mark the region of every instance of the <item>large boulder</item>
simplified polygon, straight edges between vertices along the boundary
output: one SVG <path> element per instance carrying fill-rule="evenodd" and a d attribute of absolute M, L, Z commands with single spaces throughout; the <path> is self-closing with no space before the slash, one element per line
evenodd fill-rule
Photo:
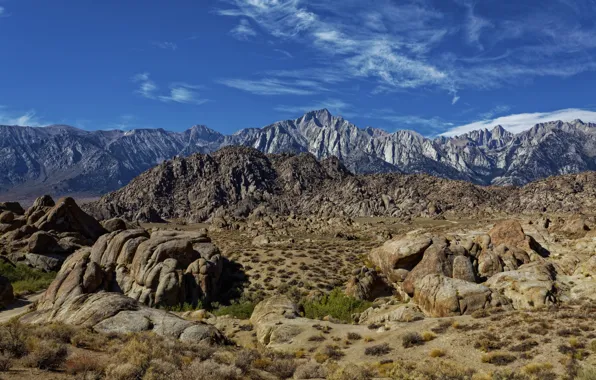
<path fill-rule="evenodd" d="M 91 328 L 96 331 L 106 333 L 130 333 L 150 331 L 159 335 L 195 343 L 220 344 L 226 342 L 226 338 L 214 327 L 204 323 L 188 321 L 168 312 L 147 307 L 130 298 L 118 293 L 102 292 L 98 293 L 74 294 L 52 307 L 44 307 L 44 304 L 40 305 L 37 310 L 22 317 L 20 322 L 27 323 L 43 323 L 60 322 L 83 327 Z"/>
<path fill-rule="evenodd" d="M 529 309 L 541 306 L 550 305 L 556 303 L 556 295 L 557 291 L 555 286 L 556 272 L 553 264 L 536 261 L 521 266 L 516 270 L 504 272 L 496 274 L 487 280 L 485 285 L 507 299 L 513 308 L 518 309 Z"/>
<path fill-rule="evenodd" d="M 445 242 L 439 240 L 435 243 L 434 243 L 425 251 L 422 259 L 408 275 L 402 285 L 403 290 L 410 296 L 414 295 L 417 282 L 429 274 L 440 274 L 448 277 L 452 277 L 453 271 L 453 258 Z"/>
<path fill-rule="evenodd" d="M 25 211 L 20 204 L 21 203 L 15 202 L 0 202 L 0 212 L 9 211 L 17 215 L 22 215 L 26 212 Z"/>
<path fill-rule="evenodd" d="M 176 306 L 186 303 L 195 305 L 201 302 L 208 302 L 216 298 L 219 291 L 224 262 L 219 251 L 205 234 L 186 232 L 156 232 L 150 235 L 145 229 L 115 231 L 99 238 L 92 248 L 81 249 L 65 262 L 57 277 L 43 297 L 39 304 L 52 306 L 74 295 L 104 291 L 120 292 L 148 306 Z"/>
<path fill-rule="evenodd" d="M 419 307 L 411 303 L 406 304 L 400 304 L 394 305 L 388 304 L 377 307 L 372 307 L 367 309 L 359 315 L 358 322 L 360 324 L 378 324 L 392 322 L 411 322 L 424 319 L 425 317 Z"/>
<path fill-rule="evenodd" d="M 402 279 L 401 272 L 411 270 L 421 261 L 425 251 L 430 247 L 433 242 L 431 238 L 426 237 L 414 238 L 407 236 L 401 236 L 401 237 L 385 242 L 382 246 L 372 250 L 369 255 L 371 262 L 380 269 L 382 273 L 394 282 L 398 282 Z"/>
<path fill-rule="evenodd" d="M 471 313 L 477 310 L 486 308 L 499 303 L 497 299 L 493 300 L 493 294 L 489 288 L 483 285 L 477 284 L 462 280 L 450 278 L 440 274 L 429 274 L 418 280 L 415 287 L 414 301 L 426 315 L 433 317 L 442 317 L 457 316 Z"/>
<path fill-rule="evenodd" d="M 14 301 L 14 297 L 13 290 L 12 286 L 8 279 L 0 275 L 0 309 L 10 304 Z"/>
<path fill-rule="evenodd" d="M 302 333 L 302 328 L 295 326 L 289 326 L 282 323 L 283 319 L 294 319 L 299 317 L 299 312 L 297 307 L 287 296 L 277 295 L 258 303 L 251 316 L 250 320 L 256 331 L 257 339 L 260 343 L 265 345 L 274 344 L 282 341 L 286 341 L 292 337 Z"/>
<path fill-rule="evenodd" d="M 111 218 L 113 219 L 106 220 L 101 222 L 102 227 L 107 231 L 109 232 L 113 232 L 127 229 L 127 227 L 126 223 L 123 219 L 117 218 Z"/>
<path fill-rule="evenodd" d="M 35 222 L 35 226 L 40 230 L 48 231 L 67 232 L 78 232 L 83 236 L 90 239 L 95 240 L 106 232 L 99 222 L 79 208 L 73 198 L 67 197 L 59 200 L 54 207 L 49 210 L 40 218 Z"/>

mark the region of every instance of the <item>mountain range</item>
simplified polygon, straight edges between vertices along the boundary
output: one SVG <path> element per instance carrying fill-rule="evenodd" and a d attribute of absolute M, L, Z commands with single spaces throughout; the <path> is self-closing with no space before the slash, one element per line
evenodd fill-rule
<path fill-rule="evenodd" d="M 262 128 L 243 129 L 231 135 L 225 135 L 204 126 L 195 126 L 183 132 L 172 132 L 161 129 L 147 129 L 99 131 L 87 131 L 68 126 L 58 125 L 42 127 L 0 126 L 0 194 L 3 198 L 26 199 L 45 193 L 98 195 L 120 188 L 144 171 L 170 158 L 198 153 L 209 153 L 230 145 L 250 146 L 268 154 L 310 152 L 319 160 L 335 156 L 351 171 L 358 174 L 395 172 L 402 173 L 425 173 L 445 178 L 464 180 L 481 185 L 520 185 L 553 175 L 566 174 L 596 169 L 596 125 L 578 120 L 570 122 L 555 121 L 536 125 L 525 132 L 512 134 L 500 126 L 471 132 L 460 136 L 427 138 L 413 131 L 399 130 L 393 133 L 369 127 L 362 129 L 324 109 L 307 113 L 298 119 L 281 121 Z"/>

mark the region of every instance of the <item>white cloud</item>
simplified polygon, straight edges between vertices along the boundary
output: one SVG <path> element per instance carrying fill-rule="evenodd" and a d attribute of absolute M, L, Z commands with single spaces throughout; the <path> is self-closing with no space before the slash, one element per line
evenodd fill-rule
<path fill-rule="evenodd" d="M 283 42 L 299 43 L 309 49 L 315 49 L 311 66 L 301 70 L 303 78 L 320 81 L 321 77 L 316 72 L 323 70 L 333 71 L 343 79 L 339 83 L 349 83 L 358 80 L 373 82 L 377 86 L 373 93 L 391 92 L 406 89 L 439 89 L 449 95 L 454 105 L 459 99 L 458 91 L 469 88 L 488 89 L 527 82 L 538 77 L 567 77 L 588 71 L 596 71 L 596 62 L 592 58 L 596 51 L 595 28 L 584 6 L 571 8 L 572 0 L 560 0 L 546 6 L 513 5 L 497 17 L 498 2 L 482 2 L 482 17 L 472 0 L 455 0 L 464 7 L 449 7 L 458 11 L 444 13 L 427 0 L 376 0 L 374 10 L 363 0 L 344 0 L 339 7 L 336 2 L 317 0 L 222 0 L 228 7 L 216 11 L 218 15 L 247 19 L 267 33 Z M 487 44 L 486 54 L 469 56 L 461 46 L 461 31 L 466 42 L 482 50 Z M 276 80 L 278 73 L 270 72 L 255 80 Z M 579 17 L 577 11 L 584 8 Z"/>
<path fill-rule="evenodd" d="M 239 24 L 229 32 L 233 37 L 239 40 L 248 40 L 256 36 L 257 32 L 252 28 L 248 20 L 244 19 L 241 19 Z"/>
<path fill-rule="evenodd" d="M 156 41 L 151 43 L 153 44 L 153 45 L 161 49 L 176 51 L 178 47 L 176 43 L 172 42 L 164 41 Z"/>
<path fill-rule="evenodd" d="M 295 57 L 289 52 L 285 50 L 281 49 L 275 49 L 273 50 L 283 55 L 287 58 L 291 59 Z"/>
<path fill-rule="evenodd" d="M 319 86 L 317 82 L 306 80 L 294 80 L 290 81 L 273 78 L 266 78 L 264 79 L 256 80 L 230 79 L 220 80 L 219 83 L 229 87 L 238 89 L 255 94 L 262 95 L 312 95 L 320 91 L 324 91 L 325 89 Z"/>
<path fill-rule="evenodd" d="M 500 125 L 507 130 L 513 133 L 519 133 L 532 128 L 536 124 L 559 120 L 568 122 L 576 119 L 580 119 L 584 122 L 596 122 L 596 112 L 579 109 L 565 109 L 549 112 L 543 112 L 516 114 L 485 120 L 475 122 L 460 126 L 450 129 L 446 132 L 442 133 L 443 136 L 452 136 L 464 134 L 474 130 L 486 129 L 490 129 L 495 126 Z"/>
<path fill-rule="evenodd" d="M 24 112 L 10 111 L 8 107 L 4 106 L 0 106 L 0 125 L 11 125 L 21 126 L 40 127 L 45 126 L 53 124 L 53 123 L 44 120 L 38 116 L 35 110 L 31 110 Z"/>
<path fill-rule="evenodd" d="M 198 105 L 206 103 L 209 100 L 202 98 L 196 90 L 201 89 L 203 86 L 189 84 L 184 82 L 175 82 L 170 84 L 170 90 L 168 95 L 158 95 L 159 88 L 150 77 L 150 73 L 144 72 L 134 75 L 132 79 L 134 83 L 137 83 L 139 87 L 134 91 L 147 99 L 157 100 L 168 103 L 173 102 L 185 104 L 191 104 Z"/>
<path fill-rule="evenodd" d="M 506 105 L 497 105 L 490 110 L 486 112 L 482 113 L 478 115 L 482 120 L 487 120 L 491 119 L 500 114 L 502 114 L 508 112 L 511 108 L 510 106 Z"/>
<path fill-rule="evenodd" d="M 5 13 L 5 8 L 1 6 L 0 7 L 0 17 L 2 17 Z"/>

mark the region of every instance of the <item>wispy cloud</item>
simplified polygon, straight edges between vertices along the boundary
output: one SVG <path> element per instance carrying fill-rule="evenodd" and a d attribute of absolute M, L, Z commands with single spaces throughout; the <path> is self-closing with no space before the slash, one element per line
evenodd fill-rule
<path fill-rule="evenodd" d="M 325 91 L 325 89 L 320 87 L 319 83 L 308 80 L 285 80 L 277 78 L 265 78 L 258 80 L 230 79 L 219 80 L 219 83 L 229 87 L 260 95 L 312 95 L 320 91 Z"/>
<path fill-rule="evenodd" d="M 483 120 L 455 127 L 441 134 L 445 136 L 452 136 L 464 134 L 474 130 L 485 129 L 490 129 L 497 125 L 499 125 L 513 133 L 518 133 L 530 129 L 537 124 L 552 121 L 572 121 L 576 119 L 580 119 L 584 122 L 596 122 L 596 112 L 588 110 L 576 109 L 563 109 L 558 111 L 530 113 L 514 114 L 491 119 Z"/>
<path fill-rule="evenodd" d="M 215 11 L 219 15 L 249 20 L 261 30 L 282 42 L 299 43 L 309 49 L 316 49 L 311 66 L 303 69 L 299 78 L 320 81 L 320 76 L 309 73 L 324 70 L 333 71 L 342 78 L 341 83 L 351 83 L 358 79 L 376 84 L 375 93 L 419 89 L 440 90 L 448 94 L 453 104 L 457 103 L 462 89 L 487 89 L 527 82 L 538 77 L 566 77 L 589 71 L 596 71 L 596 41 L 593 37 L 596 30 L 587 12 L 582 12 L 577 2 L 562 0 L 529 6 L 521 4 L 503 8 L 496 2 L 477 2 L 483 6 L 476 7 L 474 0 L 455 0 L 460 6 L 450 8 L 449 12 L 436 8 L 431 0 L 375 1 L 375 9 L 369 9 L 363 1 L 347 0 L 340 4 L 316 0 L 221 0 L 225 6 Z M 467 44 L 483 51 L 483 55 L 467 55 L 470 49 L 460 46 L 462 33 Z M 266 77 L 250 78 L 250 81 L 279 79 L 276 72 L 269 72 Z"/>
<path fill-rule="evenodd" d="M 37 127 L 46 126 L 54 123 L 49 122 L 38 116 L 35 110 L 22 111 L 18 111 L 12 110 L 6 106 L 0 106 L 0 125 L 9 125 Z"/>
<path fill-rule="evenodd" d="M 161 49 L 174 51 L 178 49 L 178 45 L 176 43 L 167 41 L 155 41 L 151 44 Z"/>
<path fill-rule="evenodd" d="M 439 117 L 427 117 L 416 115 L 406 115 L 398 113 L 394 110 L 390 109 L 378 109 L 365 115 L 368 118 L 385 121 L 391 125 L 387 129 L 395 130 L 404 129 L 412 129 L 421 130 L 426 136 L 434 136 L 445 129 L 453 127 L 455 125 Z"/>
<path fill-rule="evenodd" d="M 230 33 L 236 39 L 245 41 L 256 36 L 257 32 L 251 26 L 249 21 L 245 19 L 241 19 L 238 25 L 231 30 Z"/>
<path fill-rule="evenodd" d="M 496 116 L 502 114 L 503 114 L 511 110 L 511 107 L 507 105 L 497 105 L 490 110 L 486 112 L 479 114 L 479 117 L 483 120 L 487 120 L 492 119 Z"/>
<path fill-rule="evenodd" d="M 150 75 L 147 71 L 133 76 L 132 81 L 138 85 L 138 88 L 134 92 L 148 99 L 157 100 L 168 103 L 172 102 L 186 104 L 200 105 L 209 101 L 208 99 L 201 97 L 197 90 L 203 87 L 182 82 L 175 82 L 170 84 L 169 92 L 167 95 L 159 94 L 159 88 L 155 82 L 150 77 Z"/>
<path fill-rule="evenodd" d="M 273 50 L 281 54 L 287 58 L 291 59 L 295 57 L 289 52 L 285 50 L 281 49 L 275 49 Z"/>
<path fill-rule="evenodd" d="M 7 17 L 11 16 L 10 15 L 6 10 L 5 7 L 1 6 L 0 6 L 0 18 Z"/>

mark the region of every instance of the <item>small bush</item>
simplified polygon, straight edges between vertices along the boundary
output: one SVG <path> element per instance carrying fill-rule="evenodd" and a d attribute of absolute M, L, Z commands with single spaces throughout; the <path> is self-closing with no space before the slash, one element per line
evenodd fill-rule
<path fill-rule="evenodd" d="M 25 358 L 24 362 L 25 366 L 45 370 L 54 370 L 59 368 L 65 361 L 68 352 L 65 345 L 52 342 L 38 341 L 30 351 L 29 355 Z"/>
<path fill-rule="evenodd" d="M 324 367 L 317 363 L 313 362 L 308 362 L 297 367 L 294 376 L 297 379 L 311 379 L 324 378 L 327 376 L 327 372 Z"/>
<path fill-rule="evenodd" d="M 406 333 L 402 338 L 402 346 L 405 348 L 409 348 L 418 345 L 420 345 L 424 344 L 424 340 L 421 335 L 415 332 L 409 332 L 411 333 Z"/>
<path fill-rule="evenodd" d="M 429 356 L 434 358 L 443 357 L 446 355 L 445 351 L 441 349 L 433 349 L 429 354 Z"/>
<path fill-rule="evenodd" d="M 485 309 L 480 309 L 475 311 L 470 315 L 474 318 L 485 318 L 489 316 L 490 315 L 489 312 Z"/>
<path fill-rule="evenodd" d="M 551 376 L 554 374 L 552 372 L 553 365 L 550 363 L 530 363 L 522 368 L 522 372 L 528 375 L 533 376 L 539 379 L 556 378 Z"/>
<path fill-rule="evenodd" d="M 352 332 L 349 332 L 347 335 L 347 339 L 352 341 L 357 340 L 363 339 L 362 338 L 362 336 L 360 334 Z"/>
<path fill-rule="evenodd" d="M 218 308 L 213 310 L 212 313 L 217 316 L 229 315 L 236 318 L 241 319 L 249 319 L 253 312 L 256 305 L 250 301 L 240 301 L 227 306 L 221 306 Z"/>
<path fill-rule="evenodd" d="M 376 346 L 367 347 L 365 350 L 365 355 L 372 356 L 380 356 L 385 355 L 391 352 L 392 350 L 389 346 L 388 344 L 384 343 L 383 344 L 375 345 Z"/>
<path fill-rule="evenodd" d="M 150 362 L 149 367 L 143 376 L 143 380 L 168 380 L 172 379 L 172 375 L 176 373 L 179 369 L 175 365 L 166 361 L 159 359 L 155 359 Z"/>
<path fill-rule="evenodd" d="M 326 338 L 322 335 L 312 335 L 314 336 L 310 336 L 307 340 L 310 342 L 321 342 L 326 340 Z"/>
<path fill-rule="evenodd" d="M 362 367 L 353 364 L 349 364 L 345 366 L 338 369 L 327 378 L 330 380 L 368 380 L 372 378 L 372 372 L 366 368 Z"/>
<path fill-rule="evenodd" d="M 433 340 L 437 337 L 436 336 L 434 333 L 429 331 L 426 331 L 422 333 L 422 339 L 426 342 L 428 342 Z"/>
<path fill-rule="evenodd" d="M 71 375 L 81 375 L 78 377 L 85 379 L 91 374 L 102 374 L 105 369 L 105 363 L 101 362 L 98 358 L 88 355 L 84 354 L 75 354 L 66 360 L 65 365 L 66 372 Z"/>
<path fill-rule="evenodd" d="M 501 366 L 507 365 L 515 361 L 516 357 L 512 355 L 507 353 L 497 352 L 491 352 L 493 353 L 484 354 L 481 360 L 485 363 L 489 363 L 494 365 Z"/>
<path fill-rule="evenodd" d="M 582 367 L 578 372 L 576 379 L 579 380 L 596 380 L 596 368 L 592 367 Z"/>
<path fill-rule="evenodd" d="M 0 326 L 0 353 L 10 357 L 19 358 L 27 354 L 27 349 L 25 341 L 25 333 L 21 324 L 17 321 L 12 321 L 5 325 Z"/>
<path fill-rule="evenodd" d="M 267 371 L 273 374 L 282 379 L 287 379 L 292 377 L 297 367 L 297 365 L 295 361 L 291 359 L 279 359 L 274 361 L 267 367 Z"/>
<path fill-rule="evenodd" d="M 251 367 L 255 361 L 261 357 L 260 353 L 258 351 L 254 350 L 247 349 L 243 349 L 236 355 L 235 360 L 235 366 L 239 368 L 242 372 L 244 374 L 248 373 Z"/>
<path fill-rule="evenodd" d="M 184 370 L 183 375 L 183 379 L 207 379 L 230 380 L 238 380 L 242 378 L 242 375 L 240 369 L 232 365 L 220 364 L 211 359 L 203 361 L 193 361 L 191 365 Z"/>
<path fill-rule="evenodd" d="M 321 319 L 327 316 L 330 316 L 334 318 L 347 323 L 352 322 L 352 316 L 353 314 L 362 312 L 371 306 L 370 302 L 365 301 L 350 297 L 344 294 L 341 289 L 337 288 L 330 293 L 315 300 L 306 300 L 302 301 L 301 305 L 304 310 L 304 317 L 312 319 Z"/>
<path fill-rule="evenodd" d="M 0 354 L 0 372 L 5 372 L 9 370 L 12 366 L 12 359 L 7 356 L 3 354 Z"/>
<path fill-rule="evenodd" d="M 37 336 L 39 339 L 47 341 L 55 341 L 61 343 L 67 344 L 71 343 L 72 337 L 76 334 L 76 330 L 73 326 L 61 323 L 52 323 L 50 324 L 43 325 L 36 327 L 33 331 L 33 335 Z"/>

